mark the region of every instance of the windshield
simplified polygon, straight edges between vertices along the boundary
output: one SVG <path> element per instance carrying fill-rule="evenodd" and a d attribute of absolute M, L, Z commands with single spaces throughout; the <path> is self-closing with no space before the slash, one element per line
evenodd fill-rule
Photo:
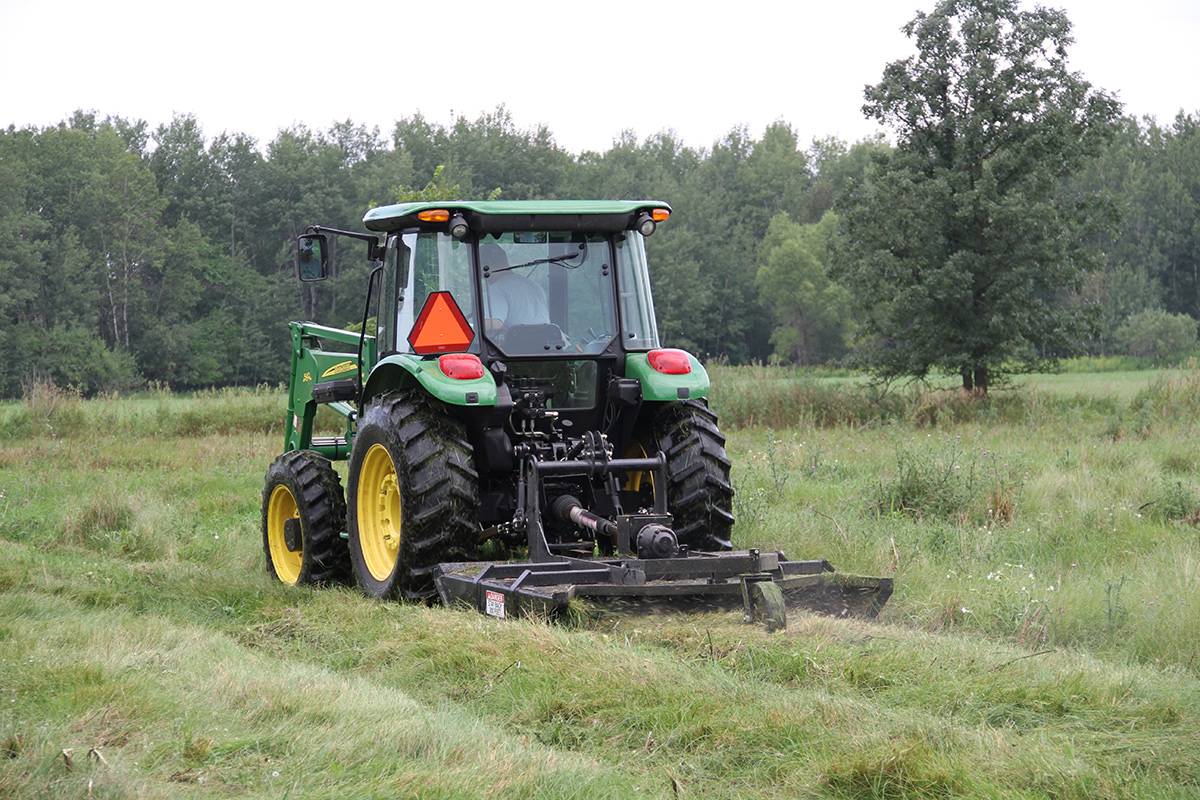
<path fill-rule="evenodd" d="M 541 231 L 537 232 L 512 232 L 486 236 L 479 242 L 479 261 L 484 290 L 483 307 L 484 329 L 490 339 L 507 355 L 596 354 L 603 352 L 615 335 L 617 327 L 613 301 L 612 251 L 607 236 L 574 232 Z"/>

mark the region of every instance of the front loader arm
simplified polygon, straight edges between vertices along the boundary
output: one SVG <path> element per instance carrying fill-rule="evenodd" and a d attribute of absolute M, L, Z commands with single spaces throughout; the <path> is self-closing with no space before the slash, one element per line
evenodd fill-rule
<path fill-rule="evenodd" d="M 290 322 L 291 358 L 284 444 L 284 450 L 312 449 L 333 460 L 346 459 L 352 439 L 357 410 L 353 402 L 343 401 L 327 403 L 333 411 L 346 418 L 345 435 L 340 438 L 321 438 L 314 440 L 313 431 L 318 404 L 312 395 L 315 385 L 328 382 L 364 379 L 376 360 L 376 339 L 372 336 L 363 337 L 362 358 L 360 363 L 357 353 L 322 349 L 324 342 L 357 346 L 361 335 L 356 332 L 328 327 L 308 322 Z"/>

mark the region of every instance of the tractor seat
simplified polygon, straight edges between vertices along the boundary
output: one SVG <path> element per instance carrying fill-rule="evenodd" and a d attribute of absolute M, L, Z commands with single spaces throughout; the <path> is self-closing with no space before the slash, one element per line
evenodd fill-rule
<path fill-rule="evenodd" d="M 562 331 L 557 325 L 550 323 L 542 324 L 526 324 L 510 326 L 503 331 L 500 343 L 502 349 L 509 354 L 526 354 L 530 355 L 561 351 L 566 344 L 566 340 Z"/>

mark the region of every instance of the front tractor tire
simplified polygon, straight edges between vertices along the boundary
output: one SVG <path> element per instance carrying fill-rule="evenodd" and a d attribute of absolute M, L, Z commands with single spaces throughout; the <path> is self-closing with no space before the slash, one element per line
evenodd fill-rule
<path fill-rule="evenodd" d="M 349 557 L 346 543 L 341 537 L 345 521 L 345 504 L 340 480 L 330 461 L 313 451 L 300 450 L 284 453 L 271 464 L 267 472 L 262 503 L 262 528 L 264 552 L 268 573 L 287 585 L 316 585 L 341 582 L 349 577 Z"/>
<path fill-rule="evenodd" d="M 732 505 L 731 463 L 725 451 L 725 438 L 717 426 L 717 418 L 704 401 L 689 400 L 665 405 L 652 419 L 649 433 L 653 443 L 650 447 L 643 446 L 649 453 L 659 450 L 666 454 L 668 479 L 667 496 L 668 511 L 674 516 L 674 529 L 680 543 L 694 550 L 717 551 L 732 549 L 731 537 L 734 520 Z"/>
<path fill-rule="evenodd" d="M 473 452 L 460 423 L 449 416 L 416 388 L 383 395 L 371 402 L 359 422 L 349 463 L 348 492 L 350 557 L 356 581 L 366 594 L 381 599 L 425 600 L 434 594 L 433 569 L 439 562 L 468 560 L 478 542 L 478 477 L 473 464 Z"/>

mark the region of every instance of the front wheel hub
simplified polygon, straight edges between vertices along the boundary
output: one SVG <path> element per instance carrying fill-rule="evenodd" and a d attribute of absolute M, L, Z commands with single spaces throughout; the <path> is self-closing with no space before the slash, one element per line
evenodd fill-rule
<path fill-rule="evenodd" d="M 283 534 L 285 546 L 288 552 L 294 553 L 302 551 L 302 537 L 301 524 L 299 518 L 291 518 L 284 521 Z"/>

